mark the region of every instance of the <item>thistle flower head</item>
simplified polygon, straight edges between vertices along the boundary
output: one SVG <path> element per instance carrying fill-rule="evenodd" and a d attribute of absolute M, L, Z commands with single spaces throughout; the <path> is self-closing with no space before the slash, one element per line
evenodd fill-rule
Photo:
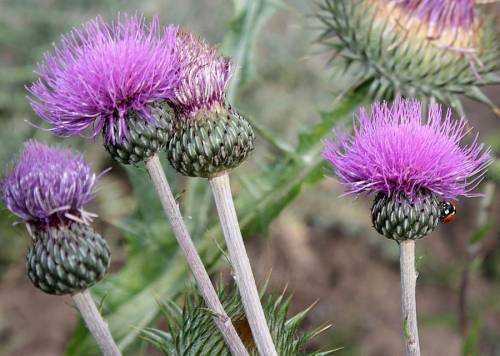
<path fill-rule="evenodd" d="M 322 156 L 331 163 L 340 182 L 345 185 L 347 193 L 382 193 L 388 196 L 403 196 L 411 200 L 416 198 L 423 192 L 427 192 L 443 199 L 453 199 L 459 196 L 475 196 L 472 192 L 483 176 L 489 163 L 489 149 L 484 149 L 484 144 L 477 144 L 477 137 L 471 145 L 460 145 L 460 141 L 468 132 L 465 119 L 453 120 L 449 109 L 443 117 L 441 105 L 431 105 L 427 119 L 423 119 L 421 104 L 415 100 L 399 100 L 390 105 L 384 102 L 373 104 L 369 114 L 362 108 L 354 124 L 354 131 L 352 135 L 345 135 L 338 131 L 336 141 L 326 143 Z"/>
<path fill-rule="evenodd" d="M 461 29 L 468 30 L 474 22 L 475 14 L 475 0 L 393 0 L 397 5 L 406 10 L 406 12 L 423 20 L 431 27 L 440 32 L 446 29 Z"/>
<path fill-rule="evenodd" d="M 193 117 L 200 110 L 208 110 L 214 105 L 224 103 L 226 90 L 231 76 L 232 65 L 230 60 L 220 55 L 215 48 L 213 48 L 203 41 L 191 33 L 184 31 L 179 31 L 177 37 L 178 48 L 183 66 L 180 83 L 172 100 L 176 111 L 182 114 L 186 117 Z"/>
<path fill-rule="evenodd" d="M 372 100 L 386 100 L 399 96 L 415 98 L 425 101 L 435 101 L 452 107 L 463 114 L 460 94 L 489 105 L 497 112 L 496 107 L 481 89 L 484 85 L 497 84 L 500 80 L 496 73 L 500 65 L 500 49 L 497 38 L 497 29 L 493 18 L 474 9 L 479 0 L 322 0 L 318 16 L 324 27 L 319 40 L 333 50 L 333 57 L 345 64 L 336 68 L 350 75 L 355 86 L 364 85 L 369 88 L 368 94 Z"/>
<path fill-rule="evenodd" d="M 84 24 L 82 29 L 76 29 L 61 37 L 60 47 L 54 46 L 53 53 L 45 53 L 44 62 L 38 65 L 39 80 L 32 84 L 29 90 L 32 95 L 32 107 L 40 117 L 53 126 L 49 129 L 57 135 L 65 136 L 78 135 L 93 126 L 94 137 L 106 126 L 105 138 L 106 142 L 119 142 L 127 136 L 126 111 L 133 110 L 140 114 L 146 121 L 153 120 L 147 105 L 158 99 L 168 99 L 172 97 L 179 79 L 180 65 L 176 49 L 176 28 L 172 26 L 161 29 L 156 17 L 149 23 L 141 16 L 125 16 L 120 17 L 109 25 L 100 16 Z"/>
<path fill-rule="evenodd" d="M 87 216 L 82 207 L 93 199 L 95 185 L 98 178 L 87 164 L 82 155 L 65 149 L 57 149 L 35 141 L 27 141 L 18 161 L 15 165 L 0 182 L 0 188 L 1 198 L 6 207 L 14 214 L 26 222 L 36 226 L 47 226 L 58 223 L 68 218 L 85 220 Z"/>

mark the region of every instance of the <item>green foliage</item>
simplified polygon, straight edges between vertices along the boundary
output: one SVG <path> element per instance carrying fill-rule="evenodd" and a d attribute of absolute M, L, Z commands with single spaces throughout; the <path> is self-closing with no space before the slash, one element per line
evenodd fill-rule
<path fill-rule="evenodd" d="M 161 310 L 167 322 L 167 331 L 154 328 L 146 328 L 140 331 L 141 336 L 161 350 L 167 356 L 178 356 L 202 355 L 211 356 L 229 356 L 230 352 L 227 348 L 222 337 L 213 320 L 212 315 L 206 308 L 199 294 L 191 293 L 186 299 L 182 309 L 171 301 L 160 302 Z M 288 311 L 291 298 L 285 298 L 284 293 L 277 297 L 265 294 L 265 290 L 261 290 L 261 298 L 265 314 L 276 347 L 279 355 L 287 356 L 292 355 L 306 355 L 315 356 L 326 355 L 332 352 L 316 352 L 306 353 L 304 348 L 306 343 L 330 326 L 323 326 L 300 335 L 299 328 L 312 306 L 288 319 Z M 219 298 L 250 354 L 257 356 L 258 354 L 244 310 L 236 287 L 226 292 L 223 285 L 219 285 L 218 290 Z"/>
<path fill-rule="evenodd" d="M 464 356 L 479 356 L 480 354 L 479 346 L 479 342 L 481 326 L 481 321 L 478 317 L 471 326 L 469 331 L 464 341 L 463 349 L 462 354 Z"/>
<path fill-rule="evenodd" d="M 492 226 L 491 224 L 487 224 L 476 228 L 473 232 L 471 238 L 470 236 L 469 244 L 474 244 L 478 243 L 484 239 L 487 235 L 490 230 L 491 230 Z"/>
<path fill-rule="evenodd" d="M 277 8 L 283 6 L 282 0 L 257 0 L 251 1 L 237 0 L 233 0 L 234 5 L 235 15 L 229 26 L 222 45 L 222 51 L 231 56 L 232 60 L 237 66 L 233 75 L 227 95 L 228 102 L 233 102 L 237 91 L 242 85 L 255 77 L 255 53 L 254 48 L 260 31 L 267 20 L 273 15 Z"/>
<path fill-rule="evenodd" d="M 492 151 L 493 161 L 491 165 L 488 170 L 487 177 L 492 180 L 499 184 L 500 184 L 500 161 L 498 158 L 500 154 L 500 134 L 496 133 L 489 136 L 486 141 L 489 146 L 490 144 Z"/>
<path fill-rule="evenodd" d="M 487 176 L 488 178 L 492 180 L 498 184 L 500 184 L 500 160 L 496 159 L 495 159 L 488 169 Z"/>

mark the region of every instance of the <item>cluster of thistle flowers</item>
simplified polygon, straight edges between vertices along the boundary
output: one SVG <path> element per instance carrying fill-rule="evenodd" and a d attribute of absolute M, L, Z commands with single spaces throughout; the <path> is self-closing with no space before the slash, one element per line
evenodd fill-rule
<path fill-rule="evenodd" d="M 427 113 L 418 100 L 401 99 L 389 104 L 385 102 L 372 104 L 370 114 L 362 108 L 353 124 L 354 131 L 351 136 L 337 129 L 336 140 L 326 142 L 322 156 L 332 164 L 337 178 L 346 188 L 346 194 L 374 194 L 375 198 L 371 211 L 373 226 L 381 234 L 398 242 L 422 238 L 434 230 L 439 221 L 447 222 L 453 219 L 456 213 L 452 201 L 461 196 L 468 197 L 477 196 L 473 191 L 481 181 L 490 163 L 490 149 L 477 142 L 477 137 L 468 145 L 461 145 L 461 141 L 470 130 L 465 119 L 455 120 L 449 108 L 443 116 L 443 108 L 439 104 L 431 105 Z"/>
<path fill-rule="evenodd" d="M 233 111 L 224 98 L 232 69 L 230 60 L 221 56 L 217 51 L 191 33 L 169 26 L 162 29 L 156 17 L 148 24 L 143 17 L 131 17 L 123 16 L 110 26 L 100 18 L 87 22 L 81 31 L 74 31 L 62 38 L 61 47 L 55 49 L 54 54 L 46 54 L 45 63 L 39 66 L 40 80 L 31 87 L 32 105 L 37 114 L 52 126 L 49 130 L 60 136 L 81 135 L 93 127 L 93 136 L 102 133 L 106 148 L 115 160 L 125 164 L 136 164 L 148 159 L 161 150 L 166 150 L 169 160 L 176 169 L 185 175 L 209 177 L 239 164 L 253 148 L 253 131 L 245 119 Z"/>
<path fill-rule="evenodd" d="M 165 149 L 173 166 L 181 173 L 192 176 L 210 177 L 239 164 L 253 148 L 254 135 L 249 123 L 226 103 L 225 93 L 231 74 L 231 63 L 199 38 L 174 26 L 161 27 L 156 17 L 149 22 L 142 17 L 124 15 L 109 24 L 99 17 L 61 37 L 61 44 L 45 54 L 43 63 L 38 66 L 39 79 L 29 89 L 32 106 L 39 117 L 51 125 L 47 130 L 59 136 L 95 136 L 102 134 L 105 147 L 114 159 L 125 164 L 135 164 L 146 161 Z M 35 142 L 28 142 L 16 165 L 1 181 L 1 191 L 4 204 L 14 214 L 25 221 L 33 238 L 34 244 L 28 255 L 28 274 L 35 285 L 48 293 L 59 294 L 73 293 L 86 289 L 101 278 L 109 265 L 109 251 L 104 241 L 90 226 L 93 215 L 82 209 L 93 197 L 98 176 L 93 174 L 81 155 Z"/>

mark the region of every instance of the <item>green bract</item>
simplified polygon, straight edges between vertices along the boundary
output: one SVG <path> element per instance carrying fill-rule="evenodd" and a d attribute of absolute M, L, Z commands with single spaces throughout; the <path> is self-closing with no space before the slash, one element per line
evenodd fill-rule
<path fill-rule="evenodd" d="M 38 229 L 33 232 L 33 244 L 28 253 L 26 264 L 28 276 L 36 287 L 49 294 L 63 295 L 80 292 L 92 286 L 104 276 L 110 263 L 110 252 L 104 239 L 88 225 L 74 222 L 68 225 L 47 229 Z"/>
<path fill-rule="evenodd" d="M 187 176 L 202 177 L 208 178 L 236 167 L 247 157 L 254 147 L 255 136 L 252 127 L 244 117 L 228 108 L 219 106 L 211 110 L 200 110 L 194 118 L 184 117 L 178 117 L 169 128 L 169 138 L 166 150 L 168 160 L 177 171 Z"/>
<path fill-rule="evenodd" d="M 104 144 L 106 149 L 114 160 L 123 164 L 138 164 L 150 158 L 165 147 L 167 143 L 167 128 L 173 114 L 172 110 L 165 101 L 160 100 L 150 105 L 151 117 L 150 122 L 145 121 L 139 114 L 131 110 L 127 113 L 126 118 L 127 136 L 119 143 L 113 143 L 109 142 Z M 118 130 L 118 126 L 115 122 L 114 132 Z M 109 131 L 109 127 L 105 127 L 104 134 Z"/>
<path fill-rule="evenodd" d="M 420 239 L 433 231 L 439 222 L 440 214 L 440 201 L 437 197 L 430 193 L 421 193 L 415 199 L 410 200 L 405 197 L 390 197 L 380 192 L 375 199 L 371 212 L 373 225 L 377 232 L 386 237 L 397 241 L 412 240 Z"/>

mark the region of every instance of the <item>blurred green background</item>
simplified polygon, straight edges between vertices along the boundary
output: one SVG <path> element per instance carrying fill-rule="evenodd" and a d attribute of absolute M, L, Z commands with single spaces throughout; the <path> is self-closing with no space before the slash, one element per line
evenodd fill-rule
<path fill-rule="evenodd" d="M 250 159 L 232 175 L 237 208 L 257 280 L 262 281 L 270 274 L 270 289 L 279 293 L 287 284 L 293 295 L 291 312 L 298 312 L 319 299 L 319 303 L 309 314 L 305 328 L 332 322 L 333 327 L 313 341 L 310 348 L 343 348 L 336 355 L 401 355 L 397 245 L 378 236 L 371 228 L 369 214 L 370 200 L 339 197 L 342 188 L 331 178 L 323 179 L 328 172 L 318 156 L 322 141 L 336 124 L 349 119 L 352 111 L 365 100 L 362 95 L 338 98 L 350 78 L 335 79 L 328 63 L 329 53 L 315 42 L 319 24 L 314 20 L 315 4 L 307 0 L 232 0 L 188 1 L 0 0 L 0 163 L 3 168 L 15 158 L 25 140 L 31 138 L 81 149 L 96 171 L 113 168 L 102 181 L 98 197 L 87 209 L 100 215 L 97 227 L 108 240 L 113 256 L 112 273 L 92 291 L 103 299 L 103 309 L 117 338 L 127 355 L 155 353 L 137 338 L 135 328 L 158 323 L 157 298 L 183 299 L 179 295 L 192 284 L 144 169 L 123 168 L 110 161 L 99 140 L 57 139 L 28 124 L 42 125 L 29 107 L 25 86 L 35 79 L 34 68 L 59 35 L 99 14 L 110 20 L 119 12 L 140 12 L 150 16 L 158 14 L 163 22 L 188 27 L 235 60 L 237 69 L 228 94 L 235 106 L 252 119 L 259 132 L 258 149 Z M 457 222 L 442 227 L 418 244 L 418 300 L 422 347 L 424 355 L 500 355 L 500 228 L 495 224 L 500 212 L 500 170 L 496 161 L 486 182 L 479 187 L 491 200 L 491 205 L 481 198 L 459 201 Z M 12 225 L 17 221 L 2 208 L 0 218 L 0 355 L 94 355 L 93 343 L 79 324 L 69 298 L 47 296 L 35 289 L 24 275 L 24 256 L 30 241 L 22 225 Z M 229 281 L 228 265 L 221 257 L 216 241 L 221 241 L 205 180 L 180 178 L 166 168 L 199 249 L 217 279 L 220 274 Z M 465 100 L 469 121 L 499 154 L 500 150 L 500 119 L 484 106 Z M 488 95 L 500 106 L 499 88 L 487 88 Z"/>

